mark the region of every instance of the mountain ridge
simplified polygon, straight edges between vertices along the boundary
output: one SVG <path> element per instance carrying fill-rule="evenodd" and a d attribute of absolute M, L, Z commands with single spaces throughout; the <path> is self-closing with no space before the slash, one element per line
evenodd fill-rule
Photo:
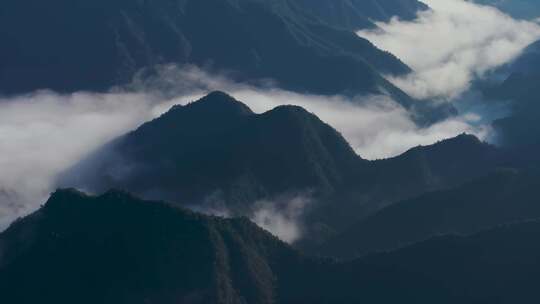
<path fill-rule="evenodd" d="M 0 14 L 0 37 L 4 42 L 0 49 L 0 93 L 17 94 L 44 88 L 62 92 L 71 92 L 79 90 L 102 91 L 114 86 L 130 83 L 134 75 L 143 70 L 151 70 L 158 65 L 173 63 L 180 65 L 191 64 L 214 72 L 227 71 L 241 82 L 262 79 L 273 79 L 283 88 L 295 91 L 325 94 L 365 94 L 386 91 L 406 106 L 415 101 L 384 79 L 380 74 L 406 74 L 410 69 L 393 55 L 378 49 L 372 44 L 350 32 L 322 23 L 315 17 L 305 12 L 302 6 L 294 0 L 264 1 L 245 0 L 233 1 L 228 0 L 140 1 L 122 0 L 114 3 L 90 4 L 80 0 L 55 2 L 46 5 L 34 0 L 17 1 L 8 0 Z"/>
<path fill-rule="evenodd" d="M 497 132 L 497 141 L 502 146 L 510 148 L 518 148 L 526 153 L 528 149 L 533 151 L 526 154 L 533 154 L 538 151 L 537 147 L 540 142 L 540 137 L 535 134 L 540 134 L 540 129 L 535 119 L 540 111 L 537 100 L 540 94 L 537 84 L 540 78 L 540 70 L 538 67 L 540 63 L 540 40 L 528 46 L 519 57 L 495 73 L 505 76 L 502 81 L 495 81 L 484 90 L 484 94 L 496 102 L 506 102 L 510 113 L 505 117 L 496 120 L 492 123 L 493 127 Z"/>
<path fill-rule="evenodd" d="M 80 188 L 94 192 L 103 192 L 110 188 L 125 189 L 147 199 L 164 199 L 200 210 L 225 210 L 231 214 L 249 216 L 257 211 L 258 202 L 262 200 L 272 202 L 300 196 L 311 201 L 305 215 L 313 227 L 327 227 L 331 234 L 391 203 L 429 191 L 450 187 L 480 176 L 498 166 L 500 154 L 497 149 L 466 134 L 431 146 L 415 148 L 395 158 L 377 161 L 366 161 L 356 154 L 341 134 L 311 113 L 297 106 L 281 106 L 261 114 L 255 114 L 238 101 L 222 93 L 212 93 L 198 101 L 184 106 L 173 107 L 170 111 L 106 145 L 65 173 L 59 180 L 59 186 Z M 226 109 L 212 106 L 214 102 L 227 105 Z M 327 235 L 317 229 L 309 235 Z"/>
<path fill-rule="evenodd" d="M 501 169 L 485 176 L 463 184 L 454 188 L 426 193 L 414 198 L 396 203 L 353 225 L 342 234 L 319 247 L 321 253 L 326 255 L 350 258 L 374 252 L 393 250 L 426 240 L 438 235 L 458 234 L 467 235 L 473 234 L 490 228 L 517 222 L 540 219 L 540 206 L 536 201 L 538 185 L 538 173 L 534 170 Z"/>
<path fill-rule="evenodd" d="M 74 190 L 56 191 L 41 210 L 16 222 L 0 235 L 0 290 L 7 301 L 25 304 L 39 300 L 58 303 L 122 303 L 212 303 L 239 304 L 248 302 L 253 304 L 334 303 L 354 303 L 363 302 L 394 303 L 399 299 L 417 303 L 476 303 L 496 298 L 502 303 L 511 303 L 515 299 L 537 299 L 535 279 L 540 276 L 537 260 L 540 255 L 540 248 L 535 240 L 540 234 L 540 223 L 532 222 L 504 226 L 467 237 L 439 237 L 397 251 L 370 256 L 349 262 L 342 262 L 305 256 L 245 219 L 226 219 L 201 215 L 163 202 L 142 201 L 122 191 L 111 191 L 99 196 L 89 196 Z"/>

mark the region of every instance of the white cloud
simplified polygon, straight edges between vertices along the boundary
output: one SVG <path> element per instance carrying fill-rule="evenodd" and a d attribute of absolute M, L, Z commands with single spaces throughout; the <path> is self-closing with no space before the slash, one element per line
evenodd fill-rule
<path fill-rule="evenodd" d="M 472 80 L 490 70 L 514 59 L 529 44 L 540 38 L 540 26 L 532 22 L 515 20 L 492 7 L 478 5 L 464 0 L 424 0 L 432 9 L 419 14 L 418 19 L 412 22 L 402 21 L 395 19 L 388 23 L 377 23 L 380 29 L 372 31 L 360 31 L 359 35 L 369 40 L 382 49 L 390 51 L 414 69 L 415 72 L 405 77 L 397 78 L 388 77 L 391 81 L 411 95 L 418 98 L 454 98 L 468 89 Z"/>
<path fill-rule="evenodd" d="M 150 96 L 134 93 L 115 93 L 103 94 L 81 93 L 62 95 L 46 91 L 7 99 L 0 99 L 0 229 L 6 225 L 15 217 L 21 216 L 33 210 L 46 199 L 53 186 L 53 180 L 58 173 L 72 165 L 94 149 L 152 116 L 152 108 L 149 102 Z"/>
<path fill-rule="evenodd" d="M 260 227 L 270 232 L 283 241 L 289 243 L 293 243 L 302 237 L 302 228 L 301 219 L 307 204 L 310 203 L 308 199 L 301 197 L 296 197 L 281 205 L 275 202 L 265 201 L 260 201 L 255 204 L 256 211 L 255 211 L 250 219 Z"/>

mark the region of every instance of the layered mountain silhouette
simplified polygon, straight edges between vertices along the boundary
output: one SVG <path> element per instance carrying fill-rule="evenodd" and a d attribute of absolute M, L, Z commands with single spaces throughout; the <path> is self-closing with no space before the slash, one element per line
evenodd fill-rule
<path fill-rule="evenodd" d="M 351 258 L 372 252 L 392 250 L 425 240 L 437 235 L 460 234 L 471 234 L 501 225 L 529 220 L 535 220 L 540 218 L 540 203 L 538 199 L 540 182 L 540 176 L 537 171 L 531 170 L 520 171 L 516 170 L 501 170 L 453 189 L 428 193 L 415 198 L 394 204 L 372 216 L 359 222 L 334 239 L 324 244 L 320 249 L 320 254 L 347 258 Z"/>
<path fill-rule="evenodd" d="M 46 3 L 33 0 L 6 0 L 0 13 L 0 92 L 5 94 L 22 93 L 38 89 L 49 89 L 62 92 L 79 90 L 102 91 L 114 86 L 129 83 L 135 75 L 149 75 L 162 64 L 192 64 L 213 71 L 226 71 L 234 80 L 252 82 L 264 79 L 274 79 L 281 88 L 324 94 L 359 94 L 382 93 L 389 94 L 404 105 L 410 105 L 414 100 L 384 79 L 381 74 L 401 74 L 409 72 L 409 68 L 394 56 L 378 49 L 369 42 L 348 30 L 339 29 L 308 12 L 304 6 L 309 3 L 293 0 L 262 1 L 258 0 L 169 0 L 139 1 L 131 0 L 103 1 L 60 0 Z M 376 19 L 385 12 L 373 9 L 381 3 L 400 1 L 380 1 L 367 5 L 356 4 L 359 10 L 365 7 L 367 16 Z M 401 14 L 401 10 L 388 10 L 388 14 Z M 407 16 L 413 13 L 408 9 L 402 12 Z"/>
<path fill-rule="evenodd" d="M 185 106 L 175 106 L 169 112 L 108 144 L 64 174 L 60 181 L 60 186 L 75 187 L 100 192 L 113 188 L 123 189 L 149 199 L 164 199 L 197 209 L 224 209 L 236 215 L 250 215 L 259 200 L 281 201 L 285 198 L 306 197 L 314 201 L 309 207 L 306 216 L 315 236 L 330 235 L 352 223 L 394 202 L 413 197 L 425 192 L 452 187 L 486 174 L 501 164 L 501 153 L 495 147 L 481 142 L 473 136 L 464 135 L 426 147 L 417 147 L 395 158 L 377 161 L 367 161 L 358 156 L 339 133 L 312 114 L 299 107 L 281 106 L 262 114 L 255 114 L 244 104 L 221 92 L 214 92 L 199 100 Z"/>
<path fill-rule="evenodd" d="M 530 302 L 538 299 L 536 284 L 540 274 L 537 261 L 540 256 L 540 247 L 536 241 L 540 233 L 540 225 L 536 222 L 504 227 L 469 237 L 446 237 L 432 240 L 398 251 L 344 263 L 306 257 L 270 235 L 245 219 L 226 219 L 204 216 L 160 202 L 143 201 L 123 192 L 113 190 L 95 198 L 73 190 L 58 190 L 39 211 L 15 223 L 0 235 L 0 289 L 3 300 L 9 303 L 133 303 L 353 303 L 364 302 L 393 303 L 400 301 L 419 303 L 486 303 L 494 300 L 498 303 Z"/>

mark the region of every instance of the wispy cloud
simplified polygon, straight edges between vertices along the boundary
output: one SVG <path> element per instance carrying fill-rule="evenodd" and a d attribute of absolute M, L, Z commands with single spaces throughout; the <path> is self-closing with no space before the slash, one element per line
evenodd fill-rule
<path fill-rule="evenodd" d="M 303 232 L 302 218 L 304 214 L 304 211 L 310 201 L 309 199 L 299 196 L 286 201 L 287 202 L 278 203 L 271 201 L 260 201 L 255 204 L 255 210 L 250 219 L 260 227 L 270 232 L 282 240 L 288 243 L 293 243 L 301 239 Z"/>
<path fill-rule="evenodd" d="M 379 30 L 361 31 L 359 35 L 369 40 L 382 49 L 390 51 L 414 69 L 416 72 L 401 78 L 389 77 L 392 82 L 413 96 L 420 98 L 431 98 L 452 99 L 468 89 L 473 79 L 481 77 L 488 71 L 512 60 L 529 44 L 540 38 L 540 26 L 533 22 L 515 20 L 492 7 L 475 4 L 469 1 L 459 0 L 424 0 L 432 9 L 420 13 L 418 19 L 412 22 L 402 21 L 395 19 L 388 23 L 378 23 Z"/>
<path fill-rule="evenodd" d="M 0 228 L 8 224 L 13 218 L 26 214 L 42 203 L 54 186 L 53 181 L 57 174 L 69 167 L 100 145 L 153 116 L 153 109 L 150 96 L 138 93 L 115 93 L 103 94 L 81 93 L 65 95 L 44 91 L 31 94 L 0 100 Z"/>

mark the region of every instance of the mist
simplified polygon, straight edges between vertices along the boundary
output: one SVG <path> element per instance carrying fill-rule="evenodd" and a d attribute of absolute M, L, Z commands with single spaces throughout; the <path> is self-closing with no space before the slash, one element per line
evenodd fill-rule
<path fill-rule="evenodd" d="M 84 92 L 73 94 L 63 95 L 48 91 L 42 91 L 27 95 L 0 99 L 0 173 L 0 228 L 4 227 L 16 217 L 22 216 L 35 209 L 42 203 L 53 189 L 56 175 L 69 167 L 99 146 L 126 131 L 137 126 L 140 122 L 151 118 L 154 114 L 150 96 L 138 93 L 119 93 L 97 94 Z"/>
<path fill-rule="evenodd" d="M 281 240 L 291 244 L 302 238 L 303 228 L 302 217 L 306 208 L 310 201 L 308 198 L 299 196 L 278 204 L 274 201 L 260 201 L 255 203 L 255 210 L 250 218 L 255 223 L 260 227 L 270 232 Z"/>
<path fill-rule="evenodd" d="M 289 104 L 302 106 L 341 132 L 358 154 L 367 159 L 378 159 L 397 155 L 414 146 L 428 144 L 466 132 L 484 139 L 490 135 L 489 127 L 478 123 L 478 116 L 466 114 L 446 120 L 426 128 L 418 128 L 406 110 L 386 96 L 359 96 L 352 98 L 340 96 L 324 96 L 300 94 L 277 89 L 270 86 L 253 86 L 230 82 L 225 76 L 211 75 L 195 67 L 164 66 L 161 73 L 151 81 L 143 83 L 135 81 L 130 88 L 115 88 L 107 93 L 80 92 L 71 94 L 61 94 L 49 91 L 42 91 L 20 96 L 0 98 L 0 201 L 0 229 L 4 228 L 15 219 L 37 209 L 47 198 L 50 192 L 55 190 L 55 180 L 58 175 L 107 142 L 135 128 L 142 123 L 158 116 L 175 104 L 186 104 L 195 100 L 213 90 L 223 90 L 248 105 L 258 114 L 280 105 Z M 288 221 L 290 216 L 274 221 L 264 221 L 270 226 L 277 222 L 289 227 L 285 231 L 294 231 Z M 272 215 L 272 209 L 259 214 L 258 219 Z M 294 233 L 284 239 L 294 240 Z"/>
<path fill-rule="evenodd" d="M 311 195 L 308 193 L 283 194 L 277 197 L 255 201 L 251 204 L 250 210 L 240 214 L 231 211 L 223 199 L 223 193 L 219 191 L 212 192 L 199 204 L 187 206 L 192 210 L 208 215 L 226 218 L 233 218 L 236 216 L 247 216 L 251 221 L 280 239 L 285 242 L 292 244 L 301 239 L 304 233 L 304 224 L 303 219 L 306 211 L 312 201 Z"/>
<path fill-rule="evenodd" d="M 516 20 L 492 7 L 479 5 L 465 0 L 424 0 L 433 9 L 419 13 L 417 20 L 410 22 L 394 19 L 388 23 L 377 23 L 379 29 L 358 32 L 359 35 L 371 41 L 378 47 L 394 54 L 411 67 L 415 72 L 404 77 L 387 77 L 390 81 L 412 96 L 423 99 L 432 98 L 443 100 L 452 100 L 467 90 L 474 79 L 481 78 L 489 71 L 514 59 L 526 46 L 540 38 L 540 26 L 533 22 Z"/>

